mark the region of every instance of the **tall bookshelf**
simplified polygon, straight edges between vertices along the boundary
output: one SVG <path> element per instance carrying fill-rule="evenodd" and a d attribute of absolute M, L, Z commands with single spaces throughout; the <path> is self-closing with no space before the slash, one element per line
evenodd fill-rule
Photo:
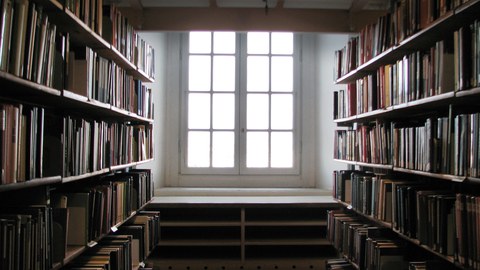
<path fill-rule="evenodd" d="M 336 65 L 334 70 L 336 82 L 346 87 L 334 93 L 334 120 L 339 128 L 335 132 L 335 160 L 349 165 L 349 170 L 334 172 L 334 198 L 344 205 L 344 211 L 331 211 L 329 218 L 329 236 L 344 258 L 327 264 L 327 269 L 339 264 L 348 269 L 365 269 L 367 260 L 378 260 L 369 265 L 381 270 L 382 256 L 357 258 L 362 250 L 350 250 L 339 240 L 349 236 L 371 240 L 361 243 L 380 254 L 386 250 L 378 241 L 389 238 L 387 246 L 396 250 L 397 259 L 411 269 L 479 269 L 478 225 L 479 149 L 478 113 L 480 61 L 480 0 L 464 1 L 393 1 L 389 12 L 351 38 L 346 45 L 335 53 Z"/>
<path fill-rule="evenodd" d="M 127 269 L 140 267 L 159 240 L 158 229 L 159 213 L 144 209 L 153 197 L 153 182 L 149 170 L 139 170 L 136 166 L 153 160 L 153 110 L 152 91 L 145 83 L 154 82 L 154 49 L 144 41 L 116 8 L 99 0 L 30 0 L 12 1 L 1 1 L 0 84 L 2 90 L 0 94 L 0 249 L 3 255 L 0 259 L 0 269 L 58 269 L 84 266 L 100 258 L 105 267 L 121 264 Z"/>

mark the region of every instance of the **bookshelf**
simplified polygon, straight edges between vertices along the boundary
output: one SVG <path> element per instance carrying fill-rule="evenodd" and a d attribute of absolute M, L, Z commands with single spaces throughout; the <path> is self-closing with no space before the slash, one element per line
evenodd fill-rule
<path fill-rule="evenodd" d="M 334 196 L 344 207 L 344 211 L 331 211 L 329 218 L 329 236 L 344 258 L 326 263 L 327 270 L 339 264 L 344 269 L 365 269 L 367 260 L 371 260 L 369 269 L 382 269 L 382 255 L 373 259 L 359 250 L 348 250 L 341 239 L 354 235 L 360 239 L 370 239 L 362 244 L 377 250 L 377 255 L 387 251 L 377 242 L 386 237 L 390 247 L 395 247 L 401 265 L 415 269 L 478 269 L 477 212 L 479 151 L 478 108 L 479 95 L 480 45 L 480 0 L 443 2 L 432 1 L 393 1 L 391 12 L 379 18 L 377 22 L 367 26 L 356 36 L 352 37 L 344 48 L 336 52 L 335 82 L 346 86 L 334 94 L 334 121 L 339 128 L 335 133 L 335 147 L 334 160 L 348 164 L 350 169 L 334 172 Z M 426 251 L 422 256 L 411 256 L 419 250 Z M 437 9 L 431 7 L 437 2 Z"/>
<path fill-rule="evenodd" d="M 1 5 L 0 82 L 2 89 L 0 96 L 0 223 L 2 256 L 0 263 L 2 269 L 61 269 L 71 267 L 82 267 L 94 261 L 105 267 L 116 264 L 123 269 L 139 269 L 159 241 L 159 212 L 145 209 L 153 196 L 153 180 L 149 170 L 136 169 L 137 165 L 153 161 L 153 103 L 151 90 L 145 83 L 154 82 L 154 50 L 139 35 L 115 7 L 100 0 L 63 1 L 51 0 L 27 0 L 23 1 L 3 1 Z"/>
<path fill-rule="evenodd" d="M 336 209 L 340 206 L 328 196 L 285 196 L 281 197 L 261 196 L 238 196 L 234 200 L 226 196 L 201 197 L 191 196 L 164 196 L 155 198 L 147 208 L 160 211 L 162 215 L 160 243 L 155 252 L 148 261 L 159 267 L 181 264 L 189 267 L 210 265 L 212 261 L 225 266 L 237 265 L 246 268 L 256 267 L 266 262 L 280 263 L 277 260 L 285 260 L 286 265 L 295 263 L 299 261 L 315 261 L 323 263 L 324 259 L 332 256 L 333 249 L 326 238 L 327 218 L 326 214 L 328 209 Z"/>

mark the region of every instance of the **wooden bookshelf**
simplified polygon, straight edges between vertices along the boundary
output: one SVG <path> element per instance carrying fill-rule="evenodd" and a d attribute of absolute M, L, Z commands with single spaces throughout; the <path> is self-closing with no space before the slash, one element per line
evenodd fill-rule
<path fill-rule="evenodd" d="M 331 254 L 331 247 L 325 238 L 326 226 L 326 210 L 339 208 L 339 204 L 325 196 L 296 196 L 287 198 L 264 196 L 239 196 L 233 201 L 228 197 L 162 197 L 156 198 L 147 208 L 160 211 L 162 215 L 161 231 L 162 239 L 159 246 L 159 251 L 150 259 L 155 262 L 173 259 L 182 259 L 189 260 L 196 259 L 196 252 L 201 253 L 201 259 L 209 258 L 217 260 L 228 258 L 236 258 L 237 262 L 244 264 L 250 263 L 257 259 L 280 258 L 285 259 L 290 258 L 303 257 L 315 258 Z M 193 251 L 187 254 L 187 250 Z M 314 250 L 318 254 L 312 254 Z"/>
<path fill-rule="evenodd" d="M 476 125 L 480 95 L 478 76 L 480 54 L 476 51 L 460 58 L 461 52 L 479 44 L 478 36 L 473 37 L 470 30 L 478 34 L 478 25 L 480 18 L 480 0 L 470 0 L 463 4 L 441 12 L 439 17 L 422 29 L 405 33 L 395 45 L 380 52 L 372 49 L 374 56 L 363 63 L 359 60 L 337 67 L 337 73 L 347 73 L 335 80 L 336 84 L 349 84 L 347 90 L 340 90 L 336 97 L 335 111 L 341 116 L 348 115 L 353 111 L 363 112 L 334 120 L 340 128 L 335 138 L 340 148 L 334 154 L 346 159 L 370 151 L 369 147 L 342 144 L 349 140 L 368 145 L 379 145 L 376 138 L 368 138 L 371 123 L 384 123 L 391 128 L 380 136 L 385 136 L 386 151 L 390 165 L 371 164 L 348 160 L 333 159 L 354 167 L 372 169 L 376 172 L 375 179 L 362 180 L 362 173 L 354 181 L 348 182 L 342 177 L 339 190 L 334 190 L 334 197 L 341 198 L 348 187 L 353 203 L 361 209 L 355 209 L 349 204 L 339 201 L 348 212 L 352 211 L 364 219 L 390 231 L 404 241 L 429 253 L 428 259 L 436 258 L 448 269 L 471 269 L 471 262 L 476 260 L 470 252 L 477 247 L 464 232 L 478 225 L 470 222 L 474 217 L 464 208 L 454 208 L 464 204 L 476 205 L 476 185 L 480 184 L 476 153 L 480 147 L 476 142 L 478 132 Z M 387 68 L 412 68 L 412 62 L 418 64 L 415 68 L 427 66 L 432 69 L 444 67 L 430 63 L 422 63 L 417 59 L 425 59 L 435 54 L 442 58 L 451 56 L 456 67 L 449 71 L 445 86 L 433 85 L 425 89 L 422 80 L 440 79 L 429 74 L 422 78 L 406 73 L 388 73 L 403 83 L 392 87 L 385 77 L 379 77 L 380 86 L 369 88 L 364 85 L 377 76 L 386 76 Z M 410 216 L 398 224 L 396 219 L 414 213 L 418 215 L 421 210 L 406 209 L 404 202 L 408 187 L 412 196 L 435 198 L 447 207 L 450 219 L 446 222 L 447 215 L 438 218 L 442 223 L 431 229 L 437 232 L 437 236 L 431 238 L 423 227 L 421 232 L 417 226 L 424 226 L 425 219 L 413 225 L 410 220 L 417 220 L 417 216 Z M 369 204 L 357 205 L 360 197 L 367 196 L 366 200 L 382 200 L 386 193 L 382 193 L 377 189 L 387 187 L 389 181 L 399 184 L 392 208 L 400 204 L 404 206 L 391 223 L 379 220 L 387 206 L 378 205 L 379 201 L 372 201 L 373 206 Z M 356 46 L 358 39 L 352 38 L 346 47 L 335 54 L 337 60 L 350 53 L 343 53 Z M 440 230 L 447 227 L 456 232 L 456 238 L 442 238 Z M 472 35 L 472 45 L 461 45 L 459 35 Z M 422 185 L 438 188 L 422 193 Z M 416 207 L 425 206 L 423 202 L 411 202 Z M 380 186 L 367 186 L 375 180 Z M 383 104 L 388 104 L 386 108 L 376 109 Z M 336 173 L 335 183 L 339 184 L 339 177 Z M 360 182 L 367 191 L 359 189 Z M 448 46 L 448 52 L 440 50 Z M 432 214 L 426 210 L 421 214 Z M 383 178 L 388 182 L 378 182 Z M 411 180 L 408 184 L 401 181 Z M 384 88 L 393 91 L 387 93 Z M 460 28 L 467 28 L 464 33 Z M 376 95 L 372 100 L 369 95 Z M 392 9 L 394 13 L 399 6 Z M 466 228 L 458 228 L 460 224 Z"/>
<path fill-rule="evenodd" d="M 95 6 L 98 16 L 87 24 L 87 16 L 82 19 L 66 7 L 67 2 L 54 0 L 26 1 L 26 10 L 16 6 L 24 3 L 11 2 L 15 12 L 6 10 L 7 4 L 3 5 L 2 15 L 11 12 L 12 23 L 4 27 L 13 32 L 12 36 L 4 35 L 0 41 L 1 48 L 9 48 L 0 52 L 3 62 L 0 72 L 2 132 L 0 146 L 2 163 L 0 189 L 0 201 L 2 205 L 2 230 L 7 238 L 21 227 L 29 231 L 11 236 L 27 246 L 17 247 L 4 245 L 5 256 L 25 258 L 25 263 L 36 268 L 55 270 L 65 268 L 74 263 L 76 259 L 101 246 L 108 237 L 132 222 L 141 223 L 138 227 L 143 226 L 158 225 L 159 214 L 142 212 L 153 196 L 152 174 L 146 170 L 134 170 L 136 166 L 153 160 L 152 146 L 139 158 L 143 160 L 110 166 L 109 154 L 118 152 L 118 143 L 114 143 L 115 135 L 107 133 L 117 127 L 120 133 L 133 132 L 134 136 L 149 136 L 153 123 L 151 108 L 151 91 L 144 83 L 155 82 L 149 73 L 154 68 L 135 59 L 134 52 L 138 46 L 143 46 L 140 37 L 133 43 L 135 31 L 129 32 L 126 39 L 130 38 L 129 49 L 121 50 L 131 55 L 126 57 L 102 36 L 99 22 L 104 14 L 99 6 Z M 67 89 L 67 85 L 77 86 L 73 81 L 74 76 L 88 79 L 86 91 Z M 69 195 L 82 193 L 83 205 L 74 205 L 75 198 L 66 202 Z M 77 55 L 77 46 L 93 52 L 91 59 Z M 74 51 L 76 56 L 73 62 L 85 60 L 89 64 L 74 66 L 69 55 Z M 67 226 L 80 239 L 68 240 Z M 129 144 L 141 150 L 140 140 L 132 138 Z M 132 87 L 112 83 L 113 80 L 126 80 Z M 125 156 L 121 162 L 139 159 L 124 153 L 118 153 Z M 22 220 L 22 224 L 7 220 L 7 214 Z M 12 253 L 29 249 L 34 256 Z M 77 130 L 67 134 L 70 119 Z M 103 61 L 104 69 L 94 67 L 97 61 Z M 69 148 L 69 142 L 74 136 L 78 140 Z M 76 94 L 89 92 L 92 97 Z M 113 195 L 114 185 L 121 186 Z M 148 64 L 153 65 L 153 59 L 148 58 Z M 7 224 L 11 228 L 8 232 L 4 229 Z M 110 74 L 109 81 L 102 76 Z M 112 217 L 113 207 L 118 211 Z M 137 101 L 136 97 L 141 95 L 143 99 Z M 147 255 L 153 250 L 148 246 Z M 101 85 L 101 79 L 109 82 Z M 25 23 L 15 21 L 23 18 Z M 106 69 L 112 73 L 101 73 Z M 80 211 L 73 214 L 74 208 Z M 84 242 L 89 244 L 76 245 Z"/>

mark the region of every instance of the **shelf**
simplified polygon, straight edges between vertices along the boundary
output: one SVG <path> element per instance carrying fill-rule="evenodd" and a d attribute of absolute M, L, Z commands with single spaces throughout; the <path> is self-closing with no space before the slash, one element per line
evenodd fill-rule
<path fill-rule="evenodd" d="M 105 169 L 99 170 L 95 172 L 88 173 L 80 175 L 74 176 L 63 177 L 62 182 L 63 183 L 71 182 L 76 181 L 87 178 L 100 175 L 109 172 L 109 169 L 107 168 Z"/>
<path fill-rule="evenodd" d="M 44 185 L 53 184 L 62 182 L 62 180 L 61 176 L 53 176 L 51 177 L 39 178 L 23 181 L 25 182 L 20 182 L 0 185 L 0 192 L 12 191 L 15 190 L 34 187 Z"/>
<path fill-rule="evenodd" d="M 136 166 L 147 163 L 151 162 L 155 159 L 152 158 L 150 158 L 148 159 L 136 162 L 135 166 L 136 164 Z"/>
<path fill-rule="evenodd" d="M 280 226 L 284 227 L 293 226 L 291 227 L 300 226 L 327 226 L 327 222 L 324 220 L 301 220 L 297 221 L 285 220 L 277 220 L 275 221 L 247 221 L 245 222 L 245 226 L 260 227 L 265 226 L 269 226 L 273 227 Z"/>
<path fill-rule="evenodd" d="M 241 222 L 229 221 L 162 221 L 160 226 L 163 227 L 239 227 L 241 226 Z"/>
<path fill-rule="evenodd" d="M 228 254 L 248 261 L 254 257 L 264 259 L 268 257 L 287 258 L 298 257 L 298 253 L 307 254 L 325 254 L 332 251 L 332 247 L 325 238 L 327 223 L 327 209 L 338 209 L 339 204 L 332 200 L 326 203 L 307 205 L 302 202 L 298 204 L 271 202 L 269 196 L 237 196 L 235 202 L 231 202 L 231 197 L 225 196 L 230 201 L 228 205 L 221 203 L 215 203 L 220 197 L 216 196 L 212 197 L 205 196 L 203 201 L 196 201 L 189 198 L 183 203 L 171 201 L 149 205 L 149 209 L 162 212 L 161 233 L 163 239 L 158 246 L 164 248 L 166 253 L 170 247 L 171 257 L 196 259 L 196 252 L 189 254 L 185 254 L 186 250 L 194 250 L 198 248 L 203 248 L 201 252 L 213 253 L 213 249 L 220 248 L 237 247 Z M 287 252 L 286 250 L 296 247 L 293 251 Z M 250 202 L 245 204 L 244 198 Z M 301 202 L 301 196 L 297 196 Z"/>
<path fill-rule="evenodd" d="M 390 48 L 376 56 L 367 62 L 359 66 L 356 70 L 352 71 L 336 80 L 336 84 L 344 84 L 352 82 L 363 77 L 367 74 L 373 72 L 383 65 L 394 63 L 397 60 L 401 59 L 404 55 L 417 50 L 427 49 L 432 46 L 438 41 L 441 40 L 466 23 L 473 21 L 477 17 L 480 10 L 480 1 L 476 0 L 472 0 L 461 6 L 455 10 L 450 12 L 433 22 L 427 27 L 408 37 L 397 45 Z"/>
<path fill-rule="evenodd" d="M 123 169 L 137 165 L 137 162 L 132 162 L 127 164 L 115 165 L 110 167 L 110 171 L 122 170 Z"/>
<path fill-rule="evenodd" d="M 164 246 L 162 247 L 169 246 L 200 246 L 204 247 L 213 246 L 241 246 L 241 244 L 240 240 L 236 239 L 203 239 L 199 240 L 191 239 L 183 240 L 185 239 L 172 239 L 170 240 L 162 240 L 159 242 L 159 246 Z"/>
<path fill-rule="evenodd" d="M 115 48 L 101 36 L 93 31 L 93 30 L 68 9 L 56 1 L 50 1 L 46 0 L 41 3 L 46 7 L 47 13 L 54 15 L 48 18 L 53 22 L 61 32 L 69 32 L 71 40 L 76 44 L 87 46 L 95 50 L 99 56 L 112 60 L 129 73 L 135 77 L 135 78 L 145 82 L 153 82 L 154 80 L 148 77 L 144 72 L 140 72 L 140 70 Z"/>
<path fill-rule="evenodd" d="M 278 239 L 263 239 L 245 240 L 245 245 L 248 246 L 299 246 L 326 245 L 330 245 L 330 242 L 328 240 L 320 238 L 316 239 L 315 238 L 295 239 L 280 239 L 276 238 Z"/>
<path fill-rule="evenodd" d="M 394 172 L 395 171 L 413 174 L 440 179 L 447 180 L 455 182 L 464 182 L 467 178 L 464 176 L 458 176 L 446 174 L 434 173 L 408 169 L 396 167 L 393 168 Z"/>
<path fill-rule="evenodd" d="M 60 265 L 56 266 L 60 268 L 70 263 L 88 249 L 88 248 L 93 247 L 107 235 L 102 235 L 93 241 L 91 241 L 85 246 L 67 246 L 65 258 L 63 260 Z M 142 209 L 144 209 L 148 203 L 148 201 L 146 204 L 139 208 L 139 210 L 132 212 L 132 214 L 123 221 L 119 223 L 112 227 L 112 232 L 114 232 L 116 228 L 120 226 L 136 215 L 136 213 Z"/>
<path fill-rule="evenodd" d="M 18 101 L 24 101 L 35 104 L 42 105 L 52 105 L 56 104 L 57 98 L 61 96 L 61 91 L 53 88 L 49 87 L 30 81 L 21 78 L 9 73 L 0 70 L 0 82 L 2 85 L 2 97 L 12 99 Z"/>
<path fill-rule="evenodd" d="M 366 215 L 355 209 L 349 204 L 339 200 L 336 201 L 341 204 L 347 208 L 348 209 L 355 212 L 356 213 L 369 220 L 384 227 L 392 229 L 393 227 L 392 223 L 380 220 L 368 215 Z"/>
<path fill-rule="evenodd" d="M 154 120 L 143 117 L 141 117 L 133 113 L 127 111 L 96 100 L 90 99 L 86 97 L 67 90 L 63 90 L 62 93 L 63 98 L 64 98 L 59 106 L 67 110 L 70 110 L 74 112 L 82 111 L 83 115 L 86 113 L 96 115 L 103 115 L 103 117 L 108 119 L 112 118 L 121 119 L 125 121 L 130 121 L 152 123 Z"/>
<path fill-rule="evenodd" d="M 362 162 L 345 160 L 339 159 L 334 159 L 334 161 L 340 162 L 352 165 L 367 167 L 375 168 L 380 169 L 385 169 L 389 170 L 393 169 L 393 165 L 387 164 L 382 164 L 366 163 Z"/>
<path fill-rule="evenodd" d="M 410 237 L 404 235 L 398 231 L 392 229 L 392 231 L 399 235 L 401 238 L 414 244 L 426 250 L 431 253 L 432 253 L 438 257 L 439 257 L 453 264 L 457 264 L 456 263 L 453 256 L 448 256 L 438 252 L 425 245 L 421 244 L 419 240 L 410 238 Z"/>
<path fill-rule="evenodd" d="M 344 125 L 351 124 L 355 122 L 365 122 L 372 121 L 378 119 L 385 119 L 398 117 L 400 116 L 405 117 L 405 115 L 413 115 L 424 112 L 426 108 L 438 108 L 445 105 L 455 103 L 460 101 L 455 97 L 459 95 L 457 93 L 465 92 L 469 92 L 468 95 L 471 96 L 475 95 L 479 95 L 480 99 L 480 89 L 472 92 L 467 91 L 463 91 L 455 93 L 453 91 L 433 96 L 411 101 L 401 104 L 391 106 L 383 109 L 379 109 L 369 112 L 364 113 L 346 118 L 338 119 L 334 120 L 335 123 Z"/>
<path fill-rule="evenodd" d="M 401 238 L 410 242 L 420 247 L 437 256 L 450 262 L 451 263 L 455 263 L 454 259 L 452 256 L 448 256 L 440 253 L 425 245 L 421 244 L 419 240 L 411 238 L 394 229 L 393 228 L 392 224 L 375 218 L 368 215 L 366 215 L 354 209 L 348 204 L 344 202 L 337 200 L 338 202 L 357 214 L 373 222 L 382 226 L 383 227 L 388 228 L 397 235 Z"/>

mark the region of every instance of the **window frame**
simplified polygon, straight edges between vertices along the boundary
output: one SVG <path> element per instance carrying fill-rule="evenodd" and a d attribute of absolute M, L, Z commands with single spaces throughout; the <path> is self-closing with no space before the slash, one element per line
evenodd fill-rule
<path fill-rule="evenodd" d="M 236 32 L 236 51 L 235 55 L 236 61 L 235 92 L 235 125 L 234 129 L 235 137 L 235 162 L 233 168 L 196 168 L 187 166 L 188 144 L 188 94 L 189 48 L 188 44 L 189 33 L 182 34 L 181 39 L 180 60 L 181 58 L 180 81 L 181 92 L 180 101 L 180 111 L 179 170 L 179 174 L 184 175 L 222 175 L 226 176 L 261 175 L 286 175 L 299 176 L 301 167 L 301 140 L 302 136 L 301 121 L 301 76 L 300 72 L 301 66 L 301 39 L 298 35 L 294 33 L 294 51 L 292 55 L 293 59 L 293 92 L 291 92 L 293 100 L 293 120 L 294 126 L 292 127 L 293 135 L 293 164 L 292 168 L 247 168 L 246 163 L 246 103 L 247 93 L 246 88 L 247 70 L 247 32 L 240 33 Z M 270 64 L 273 55 L 275 54 L 268 53 Z M 273 92 L 269 90 L 267 93 L 271 97 Z M 192 91 L 192 93 L 203 93 L 200 91 Z M 204 91 L 211 94 L 216 93 L 211 91 Z M 273 129 L 268 128 L 270 135 Z M 215 55 L 212 50 L 210 56 Z M 269 154 L 269 161 L 272 159 Z M 271 84 L 271 78 L 269 80 Z"/>

